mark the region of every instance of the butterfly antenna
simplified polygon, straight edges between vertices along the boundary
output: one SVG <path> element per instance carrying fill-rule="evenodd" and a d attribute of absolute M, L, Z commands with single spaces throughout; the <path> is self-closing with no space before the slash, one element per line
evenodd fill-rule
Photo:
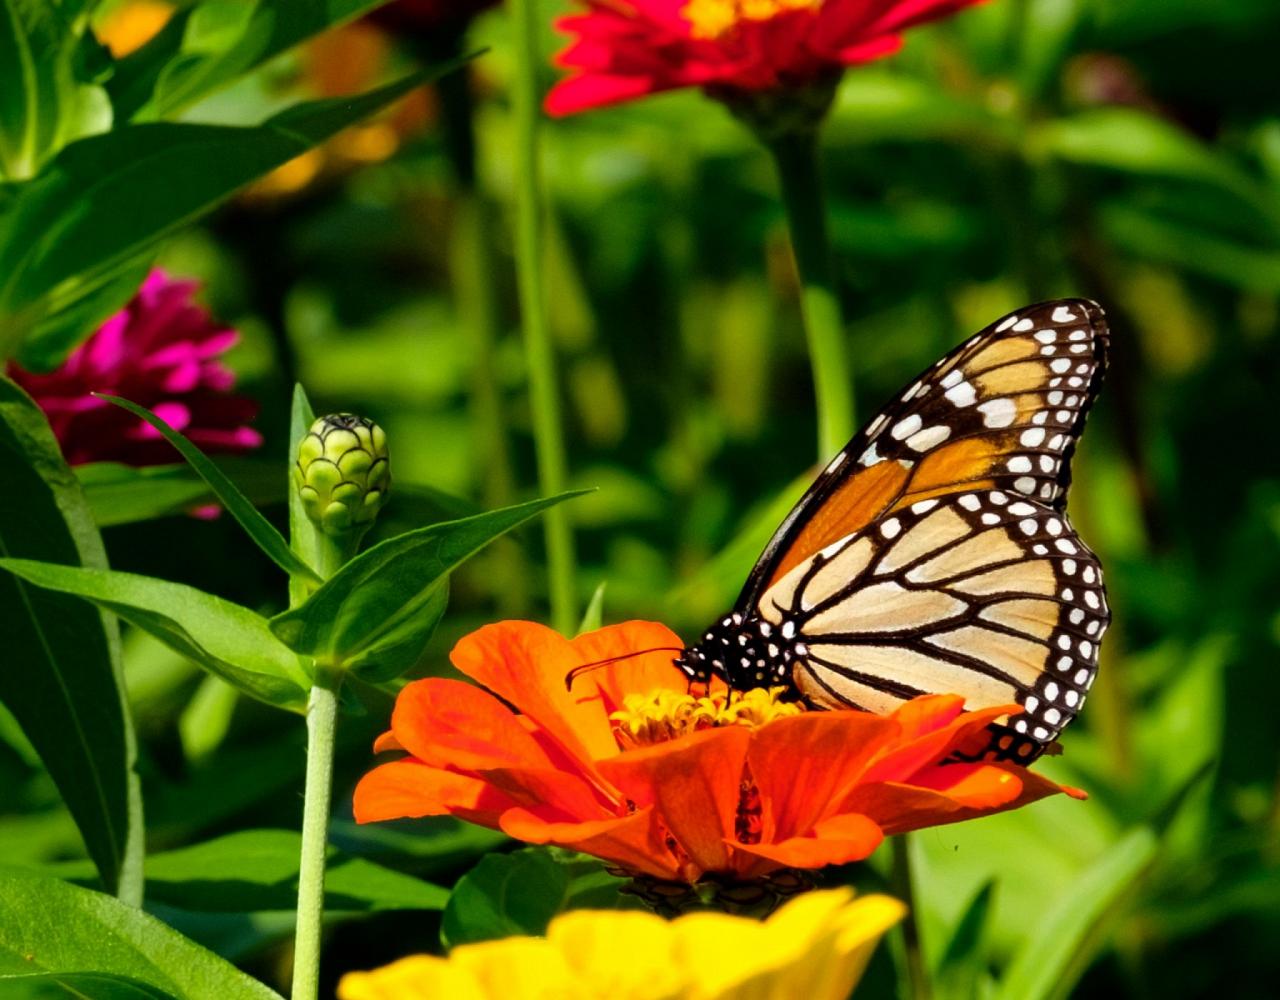
<path fill-rule="evenodd" d="M 651 653 L 667 651 L 674 652 L 683 652 L 683 647 L 656 647 L 632 652 L 577 666 L 569 671 L 565 676 L 566 689 L 571 691 L 573 683 L 581 674 L 627 659 Z"/>

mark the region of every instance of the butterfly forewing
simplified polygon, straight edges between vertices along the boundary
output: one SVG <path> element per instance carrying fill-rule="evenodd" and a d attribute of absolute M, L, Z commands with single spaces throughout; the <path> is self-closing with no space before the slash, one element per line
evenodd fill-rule
<path fill-rule="evenodd" d="M 1099 563 L 1072 529 L 1064 514 L 1048 505 L 1006 490 L 976 490 L 915 502 L 834 543 L 794 567 L 765 592 L 755 610 L 779 632 L 794 632 L 796 660 L 792 675 L 799 691 L 814 705 L 833 708 L 856 707 L 884 714 L 918 694 L 960 693 L 969 710 L 1018 703 L 1024 710 L 1007 721 L 1011 731 L 1041 746 L 1053 740 L 1079 710 L 1096 672 L 1099 643 L 1109 621 Z"/>
<path fill-rule="evenodd" d="M 775 534 L 744 589 L 738 608 L 754 605 L 763 591 L 822 549 L 924 499 L 946 497 L 963 490 L 1001 490 L 1061 511 L 1070 479 L 1069 462 L 1106 363 L 1107 329 L 1100 309 L 1088 300 L 1070 299 L 1038 304 L 1004 317 L 954 350 L 911 384 L 836 456 Z"/>

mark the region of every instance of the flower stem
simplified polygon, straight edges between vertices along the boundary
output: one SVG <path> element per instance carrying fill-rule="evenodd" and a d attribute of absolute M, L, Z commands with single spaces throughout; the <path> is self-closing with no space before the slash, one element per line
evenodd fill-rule
<path fill-rule="evenodd" d="M 845 335 L 826 220 L 824 197 L 819 165 L 817 129 L 801 129 L 772 138 L 768 144 L 776 165 L 801 289 L 801 304 L 814 380 L 818 420 L 819 459 L 824 461 L 834 455 L 851 437 L 854 417 L 854 398 L 851 371 L 845 347 Z"/>
<path fill-rule="evenodd" d="M 891 883 L 895 895 L 907 905 L 908 909 L 901 926 L 903 939 L 906 969 L 909 983 L 911 1000 L 929 1000 L 932 994 L 922 944 L 913 882 L 910 835 L 903 833 L 890 838 L 891 858 Z"/>
<path fill-rule="evenodd" d="M 538 82 L 540 22 L 535 0 L 513 0 L 511 7 L 516 36 L 513 100 L 517 140 L 515 144 L 516 264 L 540 490 L 545 497 L 565 491 L 566 459 L 554 356 L 545 300 L 544 213 L 538 141 L 540 107 Z M 561 504 L 544 513 L 552 625 L 563 634 L 571 635 L 577 623 L 573 537 L 566 507 Z"/>
<path fill-rule="evenodd" d="M 292 1000 L 317 1000 L 324 901 L 325 860 L 327 845 L 327 828 L 330 808 L 338 693 L 341 676 L 319 664 L 307 707 L 308 745 L 295 943 Z"/>

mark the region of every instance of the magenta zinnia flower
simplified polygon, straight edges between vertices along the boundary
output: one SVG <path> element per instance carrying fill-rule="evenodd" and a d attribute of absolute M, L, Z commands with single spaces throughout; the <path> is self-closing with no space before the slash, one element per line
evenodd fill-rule
<path fill-rule="evenodd" d="M 257 405 L 246 397 L 231 394 L 236 375 L 217 359 L 236 343 L 239 333 L 218 323 L 192 298 L 199 285 L 194 281 L 173 279 L 157 268 L 151 272 L 133 299 L 108 320 L 55 371 L 36 375 L 11 364 L 8 374 L 32 396 L 47 416 L 69 464 L 112 460 L 137 466 L 163 464 L 176 461 L 176 453 L 152 427 L 122 409 L 92 396 L 96 392 L 119 396 L 149 408 L 206 452 L 239 452 L 259 447 L 263 438 L 247 424 L 256 415 Z"/>
<path fill-rule="evenodd" d="M 552 115 L 564 115 L 676 88 L 697 87 L 746 92 L 802 87 L 849 67 L 894 53 L 900 47 L 902 30 L 948 15 L 981 0 L 584 0 L 587 11 L 558 20 L 557 27 L 575 38 L 557 62 L 572 72 L 549 93 L 546 106 Z"/>

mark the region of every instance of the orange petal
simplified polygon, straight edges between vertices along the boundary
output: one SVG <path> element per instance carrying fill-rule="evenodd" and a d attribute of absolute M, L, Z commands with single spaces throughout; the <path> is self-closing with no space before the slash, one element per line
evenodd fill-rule
<path fill-rule="evenodd" d="M 964 714 L 948 712 L 935 714 L 931 722 L 950 716 L 942 726 L 933 726 L 917 717 L 909 717 L 898 745 L 883 756 L 867 771 L 864 781 L 897 781 L 912 783 L 912 777 L 922 768 L 936 764 L 950 756 L 953 751 L 968 744 L 974 735 L 985 730 L 988 724 L 1001 717 L 1021 710 L 1013 705 L 980 710 Z M 944 696 L 926 696 L 907 703 L 890 717 L 898 721 L 898 714 L 913 706 L 926 701 L 942 701 Z M 980 741 L 984 746 L 988 739 L 985 733 Z M 957 696 L 945 696 L 948 700 Z"/>
<path fill-rule="evenodd" d="M 552 735 L 570 755 L 584 762 L 618 753 L 609 718 L 595 696 L 595 689 L 575 686 L 573 693 L 566 689 L 565 678 L 570 669 L 586 661 L 580 659 L 569 641 L 547 627 L 532 622 L 508 621 L 488 625 L 460 639 L 451 653 L 451 660 L 458 669 L 508 702 Z"/>
<path fill-rule="evenodd" d="M 547 767 L 543 768 L 496 768 L 480 772 L 478 776 L 509 796 L 511 800 L 549 819 L 577 822 L 615 816 L 623 808 L 621 797 L 611 789 L 602 790 L 590 784 L 576 773 Z"/>
<path fill-rule="evenodd" d="M 697 733 L 681 739 L 627 752 L 599 764 L 602 772 L 627 798 L 641 806 L 654 806 L 663 825 L 690 858 L 693 865 L 702 871 L 727 869 L 729 862 L 729 852 L 725 839 L 734 835 L 745 757 L 751 734 L 745 727 L 731 726 Z"/>
<path fill-rule="evenodd" d="M 902 740 L 912 740 L 943 728 L 948 725 L 963 712 L 965 700 L 961 695 L 923 695 L 906 702 L 893 711 L 889 717 L 902 726 Z"/>
<path fill-rule="evenodd" d="M 824 820 L 815 827 L 812 836 L 794 837 L 779 842 L 748 845 L 733 843 L 734 851 L 771 862 L 763 871 L 759 866 L 746 866 L 743 875 L 756 876 L 778 867 L 789 867 L 809 869 L 864 859 L 874 852 L 884 838 L 880 826 L 864 815 L 846 814 Z"/>
<path fill-rule="evenodd" d="M 662 828 L 652 808 L 644 808 L 628 816 L 613 819 L 579 823 L 549 822 L 525 809 L 513 809 L 503 814 L 500 828 L 510 836 L 529 843 L 554 844 L 583 852 L 623 866 L 631 870 L 666 879 L 679 878 L 679 868 L 675 858 L 665 844 Z"/>
<path fill-rule="evenodd" d="M 898 735 L 899 727 L 890 720 L 861 711 L 815 711 L 773 721 L 753 731 L 747 759 L 751 775 L 760 792 L 764 815 L 763 841 L 776 842 L 807 835 L 820 820 L 833 814 L 841 800 L 858 784 L 868 764 L 882 748 L 885 741 Z"/>
<path fill-rule="evenodd" d="M 674 664 L 675 651 L 683 648 L 683 640 L 662 623 L 635 620 L 586 633 L 572 640 L 572 646 L 581 663 L 594 663 L 641 650 L 659 650 L 627 658 L 581 675 L 574 685 L 575 691 L 583 684 L 583 699 L 602 698 L 605 714 L 620 709 L 626 694 L 651 692 L 664 688 L 682 691 L 687 689 L 688 681 Z"/>
<path fill-rule="evenodd" d="M 404 749 L 396 738 L 393 732 L 387 731 L 379 736 L 375 741 L 373 745 L 373 751 L 375 754 Z"/>
<path fill-rule="evenodd" d="M 496 829 L 500 813 L 516 804 L 510 797 L 481 779 L 432 767 L 410 758 L 375 767 L 358 782 L 354 795 L 354 812 L 356 820 L 361 823 L 401 818 L 449 814 Z"/>
<path fill-rule="evenodd" d="M 418 759 L 430 765 L 472 771 L 505 766 L 548 766 L 550 761 L 538 743 L 519 722 L 510 709 L 490 694 L 467 682 L 437 678 L 430 678 L 409 683 L 397 696 L 392 716 L 392 729 L 401 746 Z"/>

